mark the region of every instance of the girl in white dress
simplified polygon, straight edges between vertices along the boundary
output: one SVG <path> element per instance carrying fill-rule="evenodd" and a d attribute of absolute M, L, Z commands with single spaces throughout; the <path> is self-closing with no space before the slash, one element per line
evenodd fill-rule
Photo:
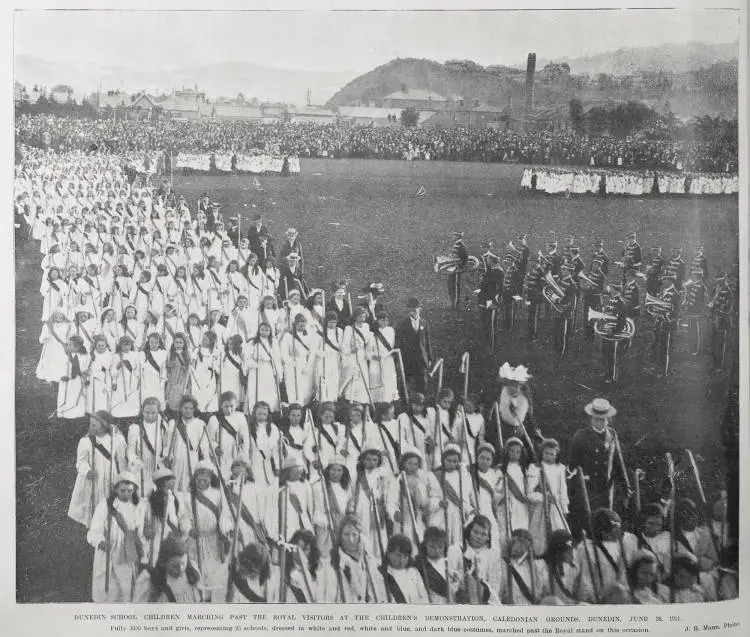
<path fill-rule="evenodd" d="M 398 419 L 407 433 L 407 442 L 418 450 L 424 459 L 426 456 L 425 442 L 427 437 L 434 428 L 434 423 L 430 421 L 427 410 L 425 406 L 425 396 L 417 391 L 409 394 L 409 404 L 406 410 L 399 415 Z"/>
<path fill-rule="evenodd" d="M 169 537 L 163 542 L 156 566 L 150 571 L 144 571 L 139 578 L 137 585 L 136 602 L 193 604 L 211 600 L 205 599 L 208 592 L 203 590 L 203 585 L 200 573 L 190 560 L 185 542 L 179 538 Z"/>
<path fill-rule="evenodd" d="M 79 337 L 74 335 L 69 338 L 66 348 L 67 352 L 67 368 L 64 375 L 60 379 L 58 389 L 56 417 L 68 420 L 76 420 L 84 417 L 86 410 L 86 384 L 88 380 L 88 374 L 90 358 L 83 345 L 83 340 Z"/>
<path fill-rule="evenodd" d="M 352 495 L 351 477 L 346 466 L 346 459 L 342 456 L 332 456 L 327 462 L 320 479 L 312 485 L 313 495 L 313 520 L 317 539 L 323 559 L 328 560 L 333 548 L 332 535 L 338 527 L 339 522 L 345 514 L 347 506 Z"/>
<path fill-rule="evenodd" d="M 370 403 L 370 394 L 368 385 L 369 377 L 367 363 L 367 347 L 371 337 L 369 325 L 365 321 L 367 312 L 363 307 L 357 307 L 353 312 L 354 323 L 345 328 L 341 348 L 342 362 L 340 394 L 347 400 L 352 402 L 365 403 Z"/>
<path fill-rule="evenodd" d="M 277 305 L 276 297 L 272 295 L 267 295 L 262 298 L 261 305 L 259 312 L 259 325 L 265 323 L 270 326 L 273 338 L 274 337 L 275 340 L 278 334 L 277 327 L 280 315 Z"/>
<path fill-rule="evenodd" d="M 341 354 L 341 342 L 343 338 L 343 330 L 337 326 L 337 316 L 335 312 L 328 312 L 325 317 L 326 327 L 320 330 L 319 348 L 316 354 L 315 390 L 319 402 L 336 402 L 339 398 Z"/>
<path fill-rule="evenodd" d="M 115 350 L 120 337 L 120 325 L 116 321 L 116 314 L 113 308 L 107 308 L 102 313 L 100 320 L 100 326 L 97 332 L 106 338 L 109 350 L 113 353 Z"/>
<path fill-rule="evenodd" d="M 384 577 L 387 599 L 390 603 L 403 604 L 429 604 L 429 597 L 422 577 L 412 560 L 414 546 L 409 538 L 403 535 L 398 534 L 390 537 L 386 551 L 387 565 Z"/>
<path fill-rule="evenodd" d="M 294 319 L 292 331 L 283 335 L 280 342 L 280 353 L 284 368 L 285 385 L 289 402 L 304 405 L 310 404 L 313 394 L 314 374 L 316 358 L 316 354 L 319 348 L 317 335 L 312 332 L 307 320 L 303 315 L 299 314 Z"/>
<path fill-rule="evenodd" d="M 344 590 L 336 593 L 336 603 L 385 603 L 387 599 L 382 573 L 378 567 L 380 562 L 370 550 L 362 525 L 356 516 L 346 515 L 341 521 L 337 530 L 337 537 L 336 548 L 332 557 L 332 568 L 342 571 Z"/>
<path fill-rule="evenodd" d="M 67 308 L 68 288 L 68 284 L 63 280 L 59 268 L 53 267 L 48 270 L 46 277 L 43 280 L 41 285 L 40 292 L 44 300 L 41 320 L 44 322 L 49 320 L 51 316 L 56 310 L 60 310 L 67 316 L 68 306 Z"/>
<path fill-rule="evenodd" d="M 37 378 L 49 382 L 60 382 L 61 378 L 67 375 L 69 363 L 67 348 L 68 339 L 72 332 L 72 327 L 64 312 L 60 309 L 53 311 L 51 319 L 44 323 L 39 341 L 43 346 L 36 372 Z"/>
<path fill-rule="evenodd" d="M 281 434 L 278 428 L 271 420 L 271 412 L 268 404 L 261 401 L 254 405 L 249 421 L 249 425 L 251 457 L 254 478 L 260 489 L 270 491 L 278 489 L 278 478 L 283 462 L 282 441 Z"/>
<path fill-rule="evenodd" d="M 534 541 L 534 551 L 536 555 L 542 555 L 546 550 L 547 535 L 554 531 L 568 528 L 565 518 L 567 516 L 569 503 L 566 476 L 566 467 L 558 461 L 559 449 L 559 443 L 553 439 L 545 439 L 540 446 L 541 461 L 539 465 L 539 471 L 540 477 L 538 487 L 539 491 L 546 485 L 547 495 L 546 499 L 548 512 L 544 511 L 544 498 L 539 505 L 532 509 L 530 528 Z"/>
<path fill-rule="evenodd" d="M 229 479 L 231 472 L 231 465 L 235 457 L 239 454 L 248 455 L 250 450 L 250 436 L 246 416 L 241 411 L 236 411 L 237 401 L 235 394 L 230 391 L 221 393 L 219 404 L 219 411 L 209 417 L 207 426 L 208 434 L 215 451 L 223 477 Z"/>
<path fill-rule="evenodd" d="M 199 455 L 205 458 L 211 457 L 210 442 L 206 427 L 206 423 L 196 416 L 197 406 L 196 400 L 190 396 L 185 396 L 180 403 L 180 411 L 177 417 L 170 422 L 170 441 L 164 464 L 171 469 L 176 478 L 176 489 L 183 492 L 188 490 L 193 468 L 199 462 Z"/>
<path fill-rule="evenodd" d="M 249 414 L 256 403 L 261 402 L 268 404 L 272 412 L 279 411 L 281 402 L 280 385 L 283 378 L 283 369 L 277 342 L 273 339 L 271 326 L 267 323 L 260 323 L 257 336 L 244 346 L 245 358 L 248 370 L 247 377 L 245 409 Z"/>
<path fill-rule="evenodd" d="M 221 369 L 219 358 L 220 350 L 217 345 L 217 338 L 215 332 L 209 331 L 202 335 L 199 349 L 195 352 L 193 378 L 194 386 L 193 393 L 198 403 L 198 410 L 207 420 L 210 413 L 217 411 L 219 406 L 218 396 L 220 380 L 219 376 Z"/>
<path fill-rule="evenodd" d="M 236 567 L 232 571 L 230 588 L 224 601 L 228 603 L 278 603 L 278 577 L 273 579 L 270 553 L 264 544 L 254 543 L 247 545 L 238 555 L 235 562 Z"/>
<path fill-rule="evenodd" d="M 97 504 L 87 535 L 87 541 L 95 550 L 92 577 L 92 601 L 100 603 L 133 603 L 135 595 L 135 587 L 140 561 L 138 549 L 139 535 L 141 531 L 141 521 L 138 508 L 139 500 L 135 478 L 131 474 L 121 473 L 114 479 L 111 494 Z"/>
<path fill-rule="evenodd" d="M 127 443 L 116 427 L 109 424 L 109 414 L 103 410 L 91 415 L 89 434 L 80 439 L 77 449 L 76 466 L 76 478 L 67 515 L 88 528 L 96 505 L 110 493 L 114 476 L 126 468 L 126 457 Z"/>
<path fill-rule="evenodd" d="M 494 447 L 488 443 L 484 442 L 477 446 L 477 462 L 471 469 L 472 475 L 475 485 L 478 503 L 478 514 L 483 515 L 490 520 L 491 528 L 491 543 L 497 547 L 501 547 L 501 537 L 497 522 L 497 507 L 502 497 L 501 485 L 502 481 L 502 473 L 497 469 L 493 468 L 495 453 Z"/>
<path fill-rule="evenodd" d="M 128 470 L 136 477 L 140 495 L 147 498 L 154 489 L 152 478 L 158 467 L 163 461 L 168 440 L 168 434 L 167 423 L 160 413 L 160 404 L 157 398 L 149 397 L 144 400 L 139 421 L 129 426 L 127 437 L 128 444 L 127 449 Z"/>
<path fill-rule="evenodd" d="M 399 474 L 388 481 L 385 499 L 385 507 L 388 518 L 393 524 L 393 532 L 406 536 L 412 543 L 412 549 L 415 556 L 423 539 L 425 530 L 424 518 L 427 511 L 428 502 L 427 475 L 422 469 L 423 460 L 419 450 L 409 446 L 404 446 L 399 461 Z"/>
<path fill-rule="evenodd" d="M 88 379 L 89 383 L 86 400 L 86 410 L 89 415 L 100 410 L 109 410 L 111 403 L 111 383 L 110 372 L 112 365 L 113 352 L 109 350 L 107 339 L 104 335 L 98 334 L 93 341 L 93 348 L 88 369 Z"/>
<path fill-rule="evenodd" d="M 503 542 L 507 540 L 507 527 L 512 532 L 517 529 L 529 529 L 530 505 L 542 494 L 534 493 L 539 482 L 539 473 L 536 465 L 530 464 L 526 466 L 524 462 L 524 447 L 520 439 L 512 437 L 505 442 L 505 457 L 501 469 L 503 475 L 502 500 L 497 506 L 498 526 Z"/>
<path fill-rule="evenodd" d="M 142 357 L 141 361 L 142 369 L 142 374 L 141 378 L 142 386 L 141 394 L 143 398 L 154 397 L 162 404 L 165 399 L 165 387 L 167 379 L 166 364 L 167 356 L 167 352 L 162 342 L 161 336 L 156 332 L 152 332 L 148 337 L 142 351 Z"/>
<path fill-rule="evenodd" d="M 128 425 L 137 418 L 142 404 L 141 391 L 141 354 L 133 350 L 133 341 L 127 336 L 123 336 L 120 340 L 116 351 L 112 359 L 112 366 L 110 370 L 110 378 L 112 383 L 111 410 L 112 415 L 119 422 Z"/>
<path fill-rule="evenodd" d="M 190 560 L 198 565 L 203 577 L 204 586 L 212 591 L 212 596 L 217 595 L 226 586 L 227 570 L 224 556 L 225 542 L 232 530 L 233 526 L 231 517 L 219 487 L 219 483 L 215 468 L 210 462 L 203 460 L 194 467 L 193 478 L 185 503 L 190 510 L 192 524 L 187 544 Z"/>
<path fill-rule="evenodd" d="M 395 333 L 393 328 L 389 326 L 387 313 L 378 311 L 377 318 L 377 329 L 373 331 L 367 346 L 367 358 L 369 362 L 369 382 L 372 401 L 376 403 L 381 402 L 387 403 L 399 400 L 398 379 L 395 361 L 392 351 L 395 345 Z"/>

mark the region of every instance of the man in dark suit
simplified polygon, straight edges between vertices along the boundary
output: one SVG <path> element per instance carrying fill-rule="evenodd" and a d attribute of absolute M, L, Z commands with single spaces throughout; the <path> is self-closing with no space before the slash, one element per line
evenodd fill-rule
<path fill-rule="evenodd" d="M 422 394 L 426 393 L 427 378 L 432 359 L 432 351 L 428 326 L 426 322 L 421 316 L 421 304 L 417 298 L 409 298 L 407 305 L 409 316 L 399 323 L 396 328 L 396 345 L 400 349 L 403 361 L 405 375 L 408 382 L 412 382 L 416 391 Z"/>
<path fill-rule="evenodd" d="M 250 250 L 256 254 L 259 254 L 260 240 L 261 233 L 265 230 L 267 236 L 267 229 L 263 222 L 261 214 L 256 214 L 254 217 L 253 223 L 248 230 L 247 237 L 250 243 Z"/>

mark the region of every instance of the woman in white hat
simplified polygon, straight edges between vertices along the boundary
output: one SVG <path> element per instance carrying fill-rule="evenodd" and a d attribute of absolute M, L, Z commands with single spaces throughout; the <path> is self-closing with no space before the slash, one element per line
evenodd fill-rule
<path fill-rule="evenodd" d="M 141 531 L 141 520 L 138 508 L 139 500 L 135 476 L 127 473 L 121 473 L 116 476 L 113 481 L 111 494 L 97 504 L 87 535 L 87 541 L 95 549 L 92 579 L 92 601 L 102 603 L 125 603 L 134 601 L 136 577 L 139 571 L 140 556 L 139 535 Z"/>
<path fill-rule="evenodd" d="M 331 533 L 335 531 L 340 520 L 346 512 L 347 505 L 352 495 L 351 477 L 346 465 L 346 459 L 342 456 L 332 456 L 326 461 L 326 465 L 322 473 L 322 479 L 312 484 L 313 502 L 313 520 L 322 558 L 327 560 L 333 547 Z"/>
<path fill-rule="evenodd" d="M 279 520 L 279 536 L 289 541 L 296 531 L 302 529 L 313 531 L 313 505 L 312 490 L 305 474 L 305 461 L 298 453 L 290 452 L 285 459 L 280 482 L 279 501 L 279 509 L 285 518 Z"/>
<path fill-rule="evenodd" d="M 203 578 L 204 586 L 213 591 L 218 599 L 226 583 L 227 574 L 225 556 L 229 537 L 233 528 L 233 522 L 219 487 L 218 475 L 212 463 L 202 459 L 194 468 L 190 489 L 184 502 L 189 509 L 192 523 L 187 544 L 190 560 L 198 566 Z"/>
<path fill-rule="evenodd" d="M 369 387 L 369 380 L 367 352 L 371 335 L 370 327 L 366 322 L 367 311 L 362 307 L 358 307 L 353 310 L 353 323 L 345 328 L 341 346 L 342 361 L 341 380 L 341 393 L 346 400 L 363 404 L 367 404 L 371 402 Z"/>
<path fill-rule="evenodd" d="M 316 356 L 319 346 L 319 338 L 304 315 L 298 314 L 295 318 L 291 332 L 284 334 L 281 338 L 279 348 L 284 370 L 285 385 L 289 403 L 298 403 L 302 405 L 308 405 L 312 399 L 314 388 L 314 375 Z"/>
<path fill-rule="evenodd" d="M 467 469 L 461 466 L 461 448 L 454 443 L 447 443 L 443 448 L 441 467 L 428 475 L 428 503 L 429 525 L 436 526 L 445 530 L 447 534 L 449 546 L 462 541 L 464 526 L 469 523 L 476 513 L 476 504 L 471 477 Z"/>
<path fill-rule="evenodd" d="M 388 518 L 393 524 L 393 532 L 406 536 L 411 542 L 415 556 L 422 541 L 425 529 L 424 519 L 428 503 L 428 484 L 427 475 L 423 470 L 423 457 L 420 451 L 404 442 L 398 465 L 398 473 L 394 478 L 389 480 L 386 486 L 385 505 Z"/>
<path fill-rule="evenodd" d="M 67 515 L 88 528 L 96 505 L 110 493 L 113 477 L 126 467 L 126 443 L 124 438 L 110 423 L 109 412 L 99 411 L 91 415 L 88 435 L 81 438 L 77 446 L 76 469 L 76 478 Z"/>
<path fill-rule="evenodd" d="M 488 432 L 487 440 L 497 447 L 501 447 L 502 440 L 511 436 L 522 438 L 522 426 L 528 427 L 533 416 L 533 406 L 528 381 L 532 378 L 527 369 L 521 365 L 513 367 L 506 362 L 500 368 L 499 377 L 502 387 L 498 401 L 498 411 L 502 429 L 498 432 Z M 502 439 L 496 439 L 501 435 Z"/>

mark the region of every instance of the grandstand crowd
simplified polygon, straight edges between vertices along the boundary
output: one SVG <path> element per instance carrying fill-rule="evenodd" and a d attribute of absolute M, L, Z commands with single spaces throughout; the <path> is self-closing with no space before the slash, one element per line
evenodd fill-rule
<path fill-rule="evenodd" d="M 18 143 L 61 151 L 86 150 L 94 146 L 107 148 L 113 152 L 167 150 L 173 152 L 226 151 L 248 153 L 268 153 L 306 157 L 394 159 L 530 163 L 612 168 L 734 173 L 738 171 L 738 146 L 717 140 L 708 142 L 662 141 L 641 138 L 591 137 L 569 130 L 523 132 L 485 128 L 412 128 L 400 126 L 381 127 L 310 123 L 262 124 L 244 121 L 182 121 L 163 119 L 151 122 L 139 121 L 70 119 L 48 115 L 22 115 L 16 119 L 16 138 Z"/>

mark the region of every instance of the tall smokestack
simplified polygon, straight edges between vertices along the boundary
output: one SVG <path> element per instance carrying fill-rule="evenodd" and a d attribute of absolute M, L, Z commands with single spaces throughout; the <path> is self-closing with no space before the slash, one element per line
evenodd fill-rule
<path fill-rule="evenodd" d="M 525 90 L 525 100 L 524 111 L 527 116 L 534 108 L 534 80 L 536 60 L 536 53 L 529 53 L 527 61 L 526 81 Z"/>

